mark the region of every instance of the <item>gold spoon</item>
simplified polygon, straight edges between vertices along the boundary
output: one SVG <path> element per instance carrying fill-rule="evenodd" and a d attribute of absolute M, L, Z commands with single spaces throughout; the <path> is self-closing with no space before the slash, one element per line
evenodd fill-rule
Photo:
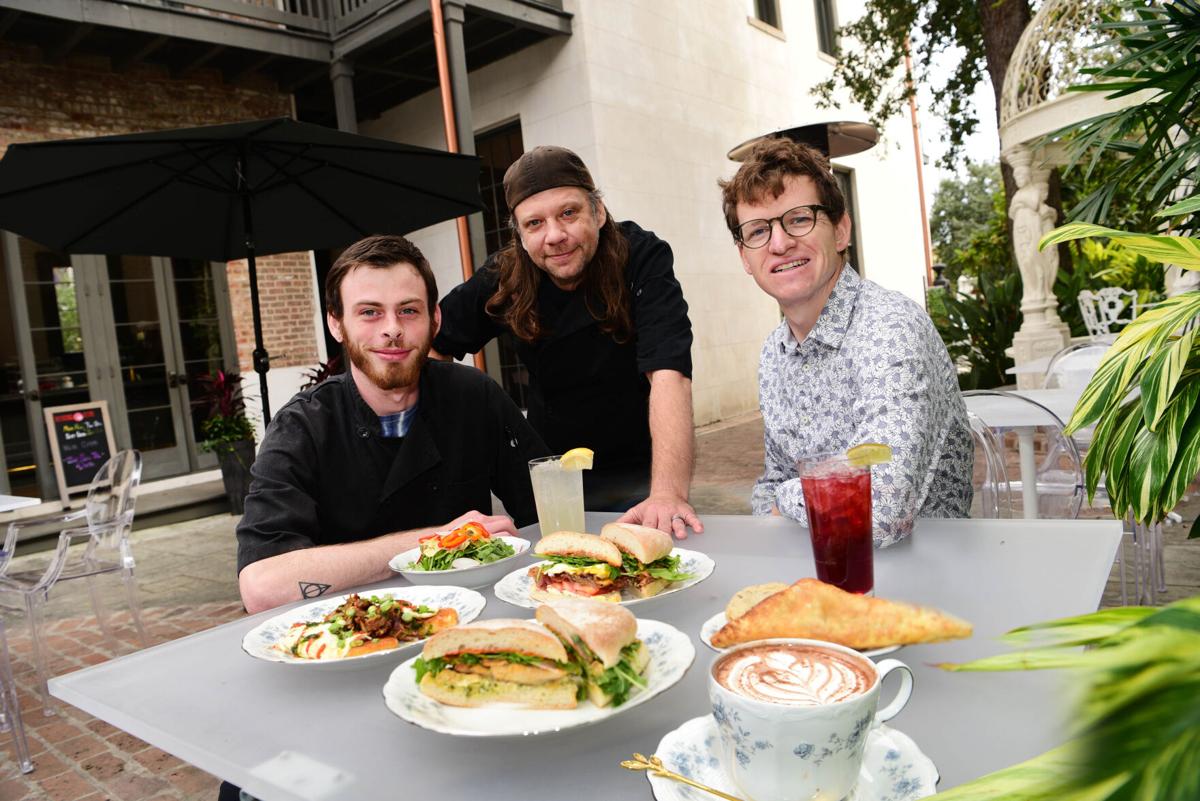
<path fill-rule="evenodd" d="M 683 783 L 729 801 L 744 801 L 737 797 L 697 782 L 689 778 L 665 768 L 660 758 L 656 756 L 647 757 L 635 752 L 632 760 L 625 760 L 620 763 L 622 767 L 632 771 L 647 771 L 654 775 Z"/>

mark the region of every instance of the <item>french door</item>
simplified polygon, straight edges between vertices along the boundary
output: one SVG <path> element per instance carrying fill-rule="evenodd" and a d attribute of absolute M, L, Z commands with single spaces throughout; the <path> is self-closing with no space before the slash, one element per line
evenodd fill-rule
<path fill-rule="evenodd" d="M 135 447 L 143 453 L 143 478 L 154 478 L 180 474 L 215 465 L 215 457 L 198 449 L 205 405 L 197 378 L 229 367 L 234 349 L 224 265 L 198 261 L 137 256 L 60 255 L 24 239 L 4 232 L 4 260 L 8 300 L 13 322 L 11 354 L 3 353 L 7 342 L 0 329 L 0 360 L 20 365 L 15 394 L 20 397 L 27 426 L 17 426 L 11 397 L 6 407 L 2 399 L 5 480 L 15 492 L 30 494 L 28 470 L 32 465 L 38 492 L 44 499 L 57 496 L 42 415 L 43 407 L 107 399 L 118 447 Z"/>

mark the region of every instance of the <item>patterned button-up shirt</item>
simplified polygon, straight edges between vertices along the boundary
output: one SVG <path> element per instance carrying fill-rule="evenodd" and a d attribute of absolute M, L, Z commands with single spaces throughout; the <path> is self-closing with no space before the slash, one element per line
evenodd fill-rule
<path fill-rule="evenodd" d="M 847 264 L 810 334 L 798 344 L 785 319 L 765 342 L 759 363 L 760 404 L 765 427 L 765 471 L 753 489 L 752 503 L 754 514 L 769 514 L 773 508 L 808 526 L 796 460 L 805 456 L 840 451 L 863 442 L 890 444 L 894 460 L 872 468 L 873 537 L 877 546 L 887 546 L 911 534 L 914 517 L 967 517 L 971 506 L 974 447 L 953 364 L 927 313 L 909 298 L 861 278 Z"/>

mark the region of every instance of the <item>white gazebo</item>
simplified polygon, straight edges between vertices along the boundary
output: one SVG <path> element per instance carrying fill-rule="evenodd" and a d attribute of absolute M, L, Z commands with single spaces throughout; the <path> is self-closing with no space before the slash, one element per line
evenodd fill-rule
<path fill-rule="evenodd" d="M 1053 290 L 1058 268 L 1058 250 L 1052 247 L 1039 252 L 1036 245 L 1043 235 L 1055 227 L 1055 211 L 1046 203 L 1050 170 L 1066 161 L 1064 147 L 1044 138 L 1067 125 L 1143 99 L 1139 94 L 1115 102 L 1096 92 L 1066 92 L 1068 87 L 1087 80 L 1080 70 L 1110 63 L 1114 58 L 1113 50 L 1099 46 L 1112 36 L 1099 28 L 1103 13 L 1117 10 L 1116 4 L 1097 0 L 1047 0 L 1030 21 L 1014 50 L 1003 85 L 999 121 L 1002 157 L 1012 168 L 1017 188 L 1008 211 L 1013 223 L 1013 246 L 1023 282 L 1022 322 L 1009 352 L 1017 366 L 1051 356 L 1070 342 L 1070 332 L 1057 313 L 1057 301 Z M 1040 374 L 1017 371 L 1019 387 L 1032 388 L 1042 385 Z"/>

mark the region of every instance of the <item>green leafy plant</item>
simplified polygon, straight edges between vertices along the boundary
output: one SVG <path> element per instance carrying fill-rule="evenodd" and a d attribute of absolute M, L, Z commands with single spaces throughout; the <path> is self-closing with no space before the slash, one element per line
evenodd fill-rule
<path fill-rule="evenodd" d="M 1054 136 L 1068 136 L 1072 166 L 1083 166 L 1088 177 L 1104 171 L 1103 178 L 1071 209 L 1073 218 L 1090 221 L 1112 220 L 1113 208 L 1124 197 L 1133 196 L 1150 209 L 1161 208 L 1176 198 L 1175 192 L 1186 181 L 1200 181 L 1200 8 L 1198 0 L 1177 0 L 1167 3 L 1125 5 L 1134 18 L 1106 23 L 1103 27 L 1112 31 L 1120 57 L 1108 66 L 1084 71 L 1091 79 L 1068 89 L 1072 92 L 1101 92 L 1114 101 L 1140 95 L 1148 99 L 1084 120 L 1056 132 Z M 1199 208 L 1186 212 L 1190 229 L 1200 226 Z"/>
<path fill-rule="evenodd" d="M 961 389 L 986 389 L 1008 383 L 1005 371 L 1011 362 L 1003 351 L 1010 345 L 1020 322 L 1021 279 L 1017 272 L 997 278 L 981 275 L 974 294 L 952 294 L 942 291 L 930 292 L 930 315 L 953 361 L 970 365 L 969 372 L 959 375 Z"/>
<path fill-rule="evenodd" d="M 1169 299 L 1136 318 L 1121 333 L 1105 355 L 1079 401 L 1067 428 L 1068 434 L 1096 423 L 1092 443 L 1084 462 L 1085 479 L 1090 498 L 1103 477 L 1115 516 L 1131 513 L 1137 521 L 1149 524 L 1161 521 L 1178 502 L 1200 468 L 1200 344 L 1196 330 L 1183 328 L 1200 315 L 1200 292 L 1188 292 Z M 1040 243 L 1041 248 L 1084 237 L 1102 236 L 1121 243 L 1125 248 L 1156 262 L 1174 264 L 1187 269 L 1200 269 L 1200 240 L 1184 236 L 1135 234 L 1086 223 L 1072 223 L 1050 232 Z M 1158 216 L 1171 217 L 1195 213 L 1200 207 L 1200 195 L 1164 210 Z M 1190 537 L 1200 533 L 1194 524 Z"/>
<path fill-rule="evenodd" d="M 1023 763 L 992 773 L 938 794 L 945 801 L 1126 801 L 1193 801 L 1200 796 L 1200 599 L 1200 595 L 1161 607 L 1125 607 L 1021 628 L 1006 634 L 1002 641 L 1024 650 L 957 665 L 940 665 L 949 671 L 978 672 L 1060 668 L 1072 669 L 1082 692 L 1071 720 L 1071 738 L 1063 745 Z"/>
<path fill-rule="evenodd" d="M 254 442 L 254 428 L 246 414 L 240 376 L 236 373 L 228 373 L 218 370 L 216 374 L 201 376 L 196 380 L 201 388 L 199 401 L 206 406 L 207 417 L 201 424 L 201 434 L 204 438 L 198 445 L 203 450 L 219 453 L 234 453 L 236 443 L 248 440 Z"/>

